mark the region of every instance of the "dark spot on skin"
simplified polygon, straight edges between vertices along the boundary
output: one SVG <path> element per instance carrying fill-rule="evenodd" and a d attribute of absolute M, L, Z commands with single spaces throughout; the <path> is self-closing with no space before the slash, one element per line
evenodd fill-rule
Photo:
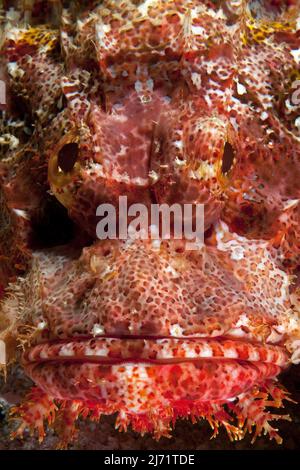
<path fill-rule="evenodd" d="M 65 173 L 71 172 L 78 158 L 79 148 L 77 143 L 68 143 L 61 148 L 58 154 L 58 165 L 61 170 Z"/>

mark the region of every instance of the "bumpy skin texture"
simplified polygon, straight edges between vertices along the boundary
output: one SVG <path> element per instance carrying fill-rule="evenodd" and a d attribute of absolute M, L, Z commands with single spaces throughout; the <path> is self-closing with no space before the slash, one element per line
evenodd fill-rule
<path fill-rule="evenodd" d="M 6 342 L 8 361 L 19 360 L 36 385 L 25 402 L 11 412 L 20 423 L 14 435 L 21 436 L 28 427 L 43 439 L 45 422 L 54 427 L 64 448 L 76 435 L 75 421 L 80 417 L 98 420 L 101 414 L 118 412 L 117 427 L 126 430 L 129 423 L 139 433 L 152 432 L 155 437 L 168 436 L 178 417 L 207 418 L 216 434 L 222 424 L 232 439 L 240 439 L 255 426 L 254 438 L 264 432 L 280 442 L 280 437 L 269 421 L 280 418 L 265 409 L 269 406 L 280 408 L 289 394 L 277 383 L 278 374 L 300 358 L 299 292 L 296 277 L 299 267 L 299 212 L 300 142 L 297 108 L 293 103 L 293 84 L 299 75 L 299 5 L 295 2 L 228 2 L 188 0 L 106 1 L 101 2 L 85 1 L 61 11 L 60 2 L 35 2 L 19 17 L 8 11 L 2 39 L 3 61 L 1 68 L 8 84 L 8 106 L 2 124 L 0 179 L 1 226 L 0 231 L 0 286 L 5 289 L 0 307 L 0 338 Z M 96 240 L 96 209 L 100 203 L 118 204 L 119 196 L 128 196 L 128 203 L 203 203 L 205 207 L 205 246 L 200 250 L 188 251 L 184 241 L 102 241 Z M 41 227 L 47 226 L 47 209 L 57 201 L 68 211 L 63 215 L 74 222 L 74 230 L 64 246 L 49 247 L 45 237 L 39 238 Z M 56 223 L 57 243 L 65 241 Z"/>

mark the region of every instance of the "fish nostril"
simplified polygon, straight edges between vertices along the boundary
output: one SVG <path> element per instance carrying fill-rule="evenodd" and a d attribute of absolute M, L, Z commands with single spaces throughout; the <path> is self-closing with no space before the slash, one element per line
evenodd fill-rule
<path fill-rule="evenodd" d="M 77 143 L 73 142 L 74 143 L 69 143 L 64 145 L 60 150 L 58 154 L 57 164 L 58 164 L 59 169 L 65 173 L 68 173 L 72 171 L 78 158 L 79 151 L 79 147 Z"/>
<path fill-rule="evenodd" d="M 231 169 L 233 165 L 235 157 L 235 152 L 232 146 L 229 142 L 226 142 L 224 148 L 222 161 L 222 165 L 221 170 L 223 174 L 227 174 Z"/>

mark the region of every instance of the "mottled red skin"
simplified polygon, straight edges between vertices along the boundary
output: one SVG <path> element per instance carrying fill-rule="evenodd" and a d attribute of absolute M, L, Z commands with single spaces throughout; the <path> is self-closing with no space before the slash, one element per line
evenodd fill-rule
<path fill-rule="evenodd" d="M 6 340 L 10 360 L 18 343 L 25 345 L 20 363 L 37 386 L 13 413 L 22 422 L 14 435 L 21 435 L 26 427 L 37 430 L 41 440 L 44 435 L 44 419 L 57 430 L 63 447 L 75 437 L 74 423 L 79 416 L 98 420 L 101 414 L 119 412 L 117 426 L 125 430 L 129 424 L 139 433 L 152 432 L 157 438 L 168 434 L 178 417 L 207 418 L 216 434 L 221 423 L 231 438 L 239 439 L 256 424 L 256 436 L 264 432 L 280 442 L 278 434 L 268 422 L 277 417 L 264 410 L 266 406 L 280 407 L 288 395 L 274 382 L 280 371 L 299 359 L 299 329 L 298 303 L 289 295 L 292 288 L 289 274 L 297 271 L 299 260 L 299 208 L 300 146 L 295 109 L 287 110 L 284 103 L 299 68 L 291 51 L 300 47 L 299 32 L 296 25 L 297 11 L 294 3 L 285 2 L 281 9 L 273 2 L 263 2 L 261 20 L 244 3 L 235 11 L 229 1 L 217 6 L 208 0 L 154 2 L 146 11 L 129 1 L 119 7 L 117 2 L 107 0 L 99 6 L 92 4 L 80 13 L 71 8 L 64 13 L 59 30 L 42 27 L 27 31 L 18 30 L 8 35 L 4 44 L 5 66 L 10 74 L 9 93 L 23 102 L 34 128 L 29 138 L 20 130 L 18 152 L 9 147 L 0 163 L 0 194 L 7 228 L 0 233 L 0 255 L 7 257 L 0 270 L 0 289 L 12 281 L 3 298 L 0 313 L 0 338 Z M 163 242 L 159 249 L 146 240 L 131 243 L 95 241 L 96 209 L 103 202 L 117 204 L 119 196 L 128 196 L 128 203 L 204 203 L 206 243 L 202 251 L 187 251 L 184 242 Z M 50 250 L 34 246 L 34 222 L 49 190 L 68 211 L 78 230 L 77 244 Z M 46 5 L 42 2 L 33 2 L 32 20 L 34 25 Z M 76 160 L 62 163 L 65 148 L 72 142 Z M 26 276 L 14 280 L 23 271 Z"/>

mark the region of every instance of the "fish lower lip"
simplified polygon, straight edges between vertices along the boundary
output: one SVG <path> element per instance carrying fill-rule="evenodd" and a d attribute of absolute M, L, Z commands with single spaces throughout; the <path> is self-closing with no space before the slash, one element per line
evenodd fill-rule
<path fill-rule="evenodd" d="M 127 338 L 91 337 L 83 339 L 71 339 L 62 341 L 42 343 L 27 349 L 23 354 L 22 361 L 24 366 L 32 364 L 51 362 L 80 362 L 104 364 L 110 364 L 126 362 L 146 362 L 163 364 L 165 363 L 190 362 L 202 360 L 222 360 L 226 359 L 251 362 L 252 363 L 268 363 L 283 367 L 289 364 L 289 358 L 284 348 L 276 345 L 260 344 L 225 338 L 173 338 L 169 337 L 159 338 Z"/>

